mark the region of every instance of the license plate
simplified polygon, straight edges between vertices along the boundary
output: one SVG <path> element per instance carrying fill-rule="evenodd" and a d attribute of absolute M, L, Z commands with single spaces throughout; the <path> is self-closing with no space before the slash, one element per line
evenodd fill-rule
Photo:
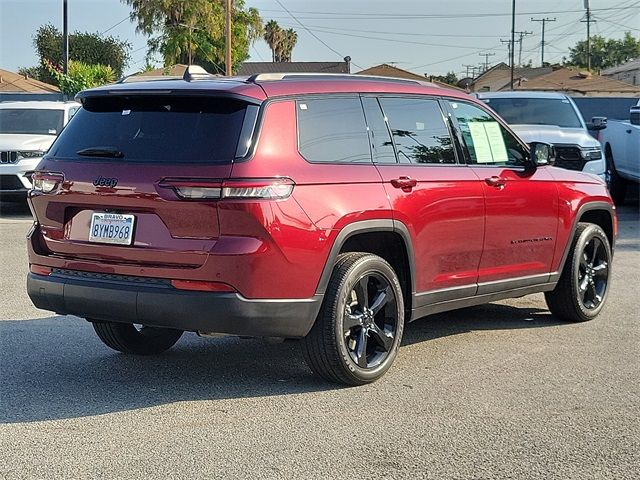
<path fill-rule="evenodd" d="M 92 216 L 89 237 L 89 242 L 131 245 L 133 236 L 133 228 L 135 220 L 134 215 L 124 214 L 100 213 L 93 213 Z"/>

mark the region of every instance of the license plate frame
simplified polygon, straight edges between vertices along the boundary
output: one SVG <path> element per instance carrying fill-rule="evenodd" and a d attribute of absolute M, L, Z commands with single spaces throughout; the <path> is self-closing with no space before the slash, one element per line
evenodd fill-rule
<path fill-rule="evenodd" d="M 92 243 L 97 243 L 121 245 L 131 245 L 133 241 L 133 237 L 135 221 L 135 216 L 131 214 L 122 214 L 102 212 L 92 212 L 88 241 Z"/>

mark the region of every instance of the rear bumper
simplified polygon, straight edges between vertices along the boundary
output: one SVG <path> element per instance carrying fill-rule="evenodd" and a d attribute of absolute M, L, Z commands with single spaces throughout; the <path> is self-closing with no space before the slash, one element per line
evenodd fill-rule
<path fill-rule="evenodd" d="M 27 280 L 28 294 L 36 307 L 62 314 L 71 314 L 89 319 L 125 323 L 133 323 L 191 331 L 237 335 L 298 338 L 306 335 L 312 326 L 320 308 L 323 296 L 317 295 L 309 299 L 292 299 L 258 300 L 247 299 L 236 293 L 221 293 L 178 290 L 166 284 L 143 284 L 139 282 L 72 278 L 55 275 L 46 276 L 29 273 Z"/>

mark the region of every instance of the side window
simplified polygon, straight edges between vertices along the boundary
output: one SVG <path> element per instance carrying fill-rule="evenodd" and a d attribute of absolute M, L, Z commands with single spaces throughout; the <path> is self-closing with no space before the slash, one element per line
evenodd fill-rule
<path fill-rule="evenodd" d="M 502 165 L 523 166 L 528 163 L 528 152 L 523 148 L 518 140 L 487 112 L 473 105 L 464 102 L 448 101 L 451 109 L 458 122 L 459 128 L 468 152 L 467 163 L 482 165 Z"/>
<path fill-rule="evenodd" d="M 298 134 L 299 150 L 302 156 L 310 162 L 333 163 L 371 163 L 371 155 L 363 109 L 359 98 L 346 98 L 305 99 L 296 101 L 296 107 L 298 118 Z"/>
<path fill-rule="evenodd" d="M 68 118 L 67 122 L 71 120 L 74 115 L 76 114 L 80 107 L 73 107 L 69 109 L 68 114 Z"/>
<path fill-rule="evenodd" d="M 455 164 L 456 160 L 452 140 L 442 112 L 437 100 L 414 98 L 389 98 L 381 97 L 380 103 L 389 122 L 398 154 L 399 163 L 436 164 Z"/>
<path fill-rule="evenodd" d="M 377 99 L 372 97 L 363 97 L 362 100 L 364 108 L 371 141 L 373 158 L 375 163 L 397 163 L 396 156 L 388 125 Z"/>

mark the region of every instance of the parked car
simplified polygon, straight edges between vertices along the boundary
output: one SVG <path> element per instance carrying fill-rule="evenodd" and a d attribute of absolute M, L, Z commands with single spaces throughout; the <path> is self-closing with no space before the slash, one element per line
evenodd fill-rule
<path fill-rule="evenodd" d="M 610 186 L 611 195 L 617 204 L 623 204 L 626 196 L 627 184 L 631 182 L 640 183 L 640 99 L 636 105 L 630 108 L 628 121 L 608 119 L 606 123 L 606 128 L 598 131 L 597 137 L 604 149 L 608 173 L 611 179 Z"/>
<path fill-rule="evenodd" d="M 28 201 L 36 219 L 28 235 L 28 294 L 38 308 L 87 318 L 104 344 L 124 353 L 155 354 L 170 348 L 184 332 L 298 338 L 310 368 L 329 381 L 355 385 L 376 381 L 389 369 L 397 354 L 406 322 L 438 312 L 544 291 L 551 312 L 568 322 L 594 319 L 606 301 L 617 226 L 614 207 L 603 182 L 591 175 L 551 167 L 553 147 L 539 142 L 527 147 L 493 111 L 464 93 L 410 80 L 344 75 L 265 74 L 246 78 L 220 79 L 189 68 L 183 79 L 113 85 L 79 93 L 83 106 L 40 163 Z"/>
<path fill-rule="evenodd" d="M 80 103 L 74 102 L 42 101 L 26 101 L 22 102 L 0 102 L 0 200 L 25 199 L 27 191 L 32 187 L 31 176 L 37 165 L 56 137 L 69 120 L 80 107 Z"/>
<path fill-rule="evenodd" d="M 573 100 L 568 96 L 560 93 L 544 92 L 514 91 L 516 92 L 483 92 L 475 95 L 497 112 L 524 141 L 528 143 L 533 141 L 544 142 L 554 145 L 556 152 L 556 166 L 568 169 L 589 172 L 607 180 L 604 157 L 600 143 L 591 136 L 587 130 L 587 126 Z M 603 123 L 588 126 L 593 129 L 602 129 Z"/>

